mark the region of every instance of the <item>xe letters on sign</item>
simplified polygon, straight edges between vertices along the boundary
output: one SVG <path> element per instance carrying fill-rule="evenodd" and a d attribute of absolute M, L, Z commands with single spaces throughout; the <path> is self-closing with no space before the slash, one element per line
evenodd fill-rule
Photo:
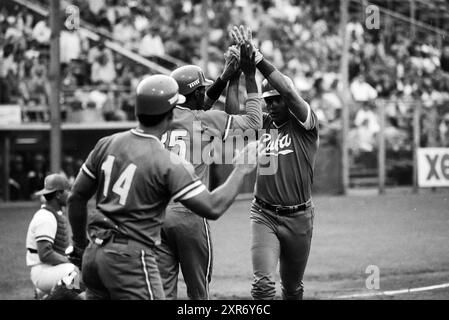
<path fill-rule="evenodd" d="M 418 185 L 421 187 L 445 187 L 449 186 L 449 148 L 419 148 L 417 152 L 418 168 Z"/>

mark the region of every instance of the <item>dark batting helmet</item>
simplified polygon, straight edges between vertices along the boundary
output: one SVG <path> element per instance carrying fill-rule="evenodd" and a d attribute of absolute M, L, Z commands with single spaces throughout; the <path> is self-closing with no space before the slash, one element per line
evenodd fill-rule
<path fill-rule="evenodd" d="M 262 98 L 263 98 L 280 95 L 280 93 L 269 83 L 267 79 L 264 79 L 262 82 Z M 292 80 L 288 77 L 284 75 L 284 77 L 292 88 L 295 89 L 295 87 Z"/>
<path fill-rule="evenodd" d="M 178 92 L 179 88 L 177 82 L 171 77 L 166 75 L 158 74 L 149 76 L 140 81 L 135 92 L 137 93 L 135 113 L 137 115 L 159 115 L 168 112 L 177 104 L 181 104 L 185 102 L 185 97 Z"/>
<path fill-rule="evenodd" d="M 175 79 L 179 86 L 179 93 L 185 95 L 186 95 L 192 92 L 197 88 L 203 86 L 207 86 L 212 85 L 213 81 L 206 79 L 204 73 L 200 67 L 193 65 L 188 65 L 177 68 L 170 75 Z"/>

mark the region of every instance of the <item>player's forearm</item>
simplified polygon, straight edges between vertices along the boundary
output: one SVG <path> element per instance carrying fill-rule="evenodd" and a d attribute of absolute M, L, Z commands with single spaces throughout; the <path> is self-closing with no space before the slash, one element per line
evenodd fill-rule
<path fill-rule="evenodd" d="M 258 93 L 258 89 L 255 77 L 255 74 L 245 74 L 245 78 L 246 90 L 248 95 L 255 93 Z"/>
<path fill-rule="evenodd" d="M 295 89 L 281 72 L 274 66 L 264 58 L 256 65 L 259 70 L 273 87 L 273 88 L 277 90 L 287 103 L 287 106 L 294 115 L 302 122 L 306 121 L 310 106 L 308 104 L 298 93 Z"/>
<path fill-rule="evenodd" d="M 54 251 L 53 246 L 49 241 L 38 241 L 37 244 L 37 249 L 39 257 L 39 258 L 43 263 L 51 265 L 58 265 L 64 263 L 68 263 L 69 261 L 67 257 Z"/>
<path fill-rule="evenodd" d="M 70 224 L 72 229 L 74 246 L 83 250 L 87 245 L 86 225 L 87 223 L 87 199 L 77 193 L 73 192 L 69 198 L 67 207 L 68 209 L 68 216 Z"/>
<path fill-rule="evenodd" d="M 214 102 L 217 100 L 218 100 L 221 94 L 226 87 L 227 83 L 227 81 L 221 79 L 221 77 L 218 77 L 216 81 L 207 89 L 206 94 L 206 98 L 207 98 L 211 99 L 209 100 Z"/>
<path fill-rule="evenodd" d="M 225 112 L 229 114 L 238 114 L 240 109 L 239 104 L 239 98 L 238 94 L 239 88 L 239 83 L 240 73 L 239 75 L 234 77 L 230 79 L 227 90 L 226 98 L 225 103 Z"/>

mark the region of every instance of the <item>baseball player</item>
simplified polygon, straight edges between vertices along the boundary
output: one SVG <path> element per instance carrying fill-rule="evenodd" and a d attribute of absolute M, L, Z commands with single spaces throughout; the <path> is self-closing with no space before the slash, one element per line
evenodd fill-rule
<path fill-rule="evenodd" d="M 160 231 L 165 215 L 165 209 L 170 200 L 178 201 L 197 214 L 210 219 L 218 219 L 232 203 L 238 193 L 238 189 L 245 175 L 254 170 L 257 153 L 254 143 L 246 147 L 236 158 L 236 166 L 227 181 L 211 193 L 194 172 L 193 166 L 175 154 L 165 149 L 160 140 L 163 133 L 167 131 L 173 116 L 173 109 L 177 104 L 185 102 L 185 97 L 178 93 L 178 85 L 174 79 L 165 75 L 153 75 L 143 79 L 137 87 L 135 112 L 139 123 L 137 128 L 102 138 L 88 156 L 74 183 L 68 204 L 69 220 L 73 231 L 74 255 L 82 258 L 83 279 L 87 287 L 86 299 L 164 299 L 164 293 L 156 260 L 155 249 L 160 243 Z M 88 233 L 91 240 L 88 246 L 86 231 L 87 209 L 87 202 L 96 192 L 96 209 L 89 219 Z M 244 164 L 241 157 L 247 157 L 248 161 Z"/>
<path fill-rule="evenodd" d="M 26 256 L 26 263 L 31 269 L 30 276 L 35 289 L 36 298 L 42 298 L 53 299 L 56 295 L 62 298 L 70 299 L 78 296 L 81 292 L 79 285 L 73 291 L 69 288 L 65 288 L 64 284 L 61 280 L 66 277 L 79 280 L 79 270 L 75 265 L 71 263 L 65 253 L 69 245 L 69 238 L 67 218 L 63 214 L 63 208 L 66 204 L 69 193 L 70 187 L 69 181 L 63 176 L 59 174 L 51 174 L 46 177 L 44 181 L 44 188 L 36 193 L 37 196 L 43 196 L 46 201 L 34 215 L 29 225 L 27 233 L 26 242 L 27 251 Z M 61 291 L 67 291 L 67 295 L 61 295 Z"/>
<path fill-rule="evenodd" d="M 261 128 L 262 120 L 261 100 L 255 80 L 255 63 L 250 56 L 251 51 L 247 50 L 242 55 L 240 66 L 237 60 L 228 52 L 224 69 L 222 74 L 206 92 L 204 88 L 212 82 L 206 79 L 200 67 L 192 65 L 183 66 L 174 70 L 171 75 L 178 83 L 180 93 L 186 96 L 186 102 L 175 107 L 173 111 L 173 121 L 168 130 L 163 136 L 162 141 L 168 149 L 178 154 L 193 164 L 197 175 L 205 185 L 209 187 L 209 166 L 203 156 L 214 142 L 225 140 L 233 129 L 252 129 L 257 130 Z M 158 262 L 166 297 L 168 299 L 176 299 L 179 268 L 180 267 L 186 284 L 188 298 L 196 300 L 209 299 L 209 284 L 211 279 L 213 255 L 210 228 L 207 219 L 193 214 L 189 208 L 177 203 L 173 203 L 168 206 L 167 215 L 162 230 L 162 242 L 158 249 Z M 245 74 L 248 97 L 246 101 L 246 114 L 231 116 L 221 110 L 207 110 L 217 99 L 231 77 L 240 73 L 240 67 Z"/>
<path fill-rule="evenodd" d="M 253 280 L 251 294 L 254 299 L 273 299 L 275 295 L 274 274 L 279 261 L 280 279 L 283 299 L 303 299 L 303 276 L 308 258 L 312 235 L 314 211 L 311 195 L 314 165 L 319 142 L 317 118 L 307 102 L 303 100 L 297 92 L 291 79 L 285 76 L 263 57 L 256 67 L 265 78 L 262 83 L 262 94 L 267 106 L 268 114 L 264 114 L 263 129 L 267 130 L 260 139 L 264 146 L 261 152 L 260 164 L 257 172 L 254 198 L 251 209 L 251 246 L 253 270 Z M 238 43 L 251 40 L 251 33 L 233 26 L 233 36 Z M 263 170 L 262 163 L 272 163 L 277 162 L 276 170 L 270 173 Z M 277 133 L 272 135 L 273 129 Z"/>

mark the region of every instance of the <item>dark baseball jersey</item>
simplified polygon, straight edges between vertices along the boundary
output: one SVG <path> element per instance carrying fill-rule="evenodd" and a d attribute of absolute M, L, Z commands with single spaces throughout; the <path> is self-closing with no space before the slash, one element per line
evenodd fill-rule
<path fill-rule="evenodd" d="M 318 122 L 315 113 L 310 108 L 310 128 L 308 131 L 291 113 L 289 120 L 281 126 L 277 126 L 268 114 L 264 114 L 263 133 L 260 140 L 265 146 L 262 152 L 262 158 L 257 171 L 255 194 L 257 198 L 274 205 L 296 205 L 306 202 L 311 196 L 311 188 L 313 181 L 313 169 L 319 142 L 318 131 Z M 276 171 L 271 172 L 267 170 L 262 174 L 264 167 L 277 161 Z M 270 134 L 270 129 L 277 130 L 277 134 Z"/>
<path fill-rule="evenodd" d="M 152 135 L 142 133 L 137 128 L 128 131 L 115 134 L 101 139 L 89 155 L 81 169 L 92 179 L 98 179 L 97 194 L 97 209 L 118 226 L 121 233 L 132 239 L 151 246 L 160 243 L 160 229 L 165 213 L 165 208 L 171 198 L 175 201 L 187 199 L 196 195 L 206 189 L 204 185 L 196 175 L 191 164 L 166 150 L 158 138 Z"/>
<path fill-rule="evenodd" d="M 247 95 L 246 105 L 247 115 L 230 115 L 223 111 L 217 110 L 193 110 L 179 106 L 175 107 L 173 113 L 173 120 L 169 130 L 163 135 L 161 140 L 167 149 L 179 155 L 194 165 L 196 173 L 207 187 L 209 185 L 209 164 L 213 162 L 213 157 L 202 156 L 209 153 L 217 152 L 221 145 L 222 141 L 232 134 L 232 129 L 238 129 L 245 130 L 252 127 L 256 127 L 255 122 L 260 115 L 261 111 L 261 99 L 259 93 L 253 93 Z"/>
<path fill-rule="evenodd" d="M 201 110 L 193 110 L 179 106 L 176 106 L 173 111 L 173 120 L 169 130 L 162 136 L 161 140 L 167 149 L 177 154 L 194 165 L 195 172 L 205 185 L 209 187 L 209 166 L 205 162 L 202 154 L 204 150 L 212 153 L 214 149 L 214 141 L 218 142 L 225 139 L 232 123 L 232 117 L 222 111 L 216 110 L 211 110 L 207 111 Z"/>

